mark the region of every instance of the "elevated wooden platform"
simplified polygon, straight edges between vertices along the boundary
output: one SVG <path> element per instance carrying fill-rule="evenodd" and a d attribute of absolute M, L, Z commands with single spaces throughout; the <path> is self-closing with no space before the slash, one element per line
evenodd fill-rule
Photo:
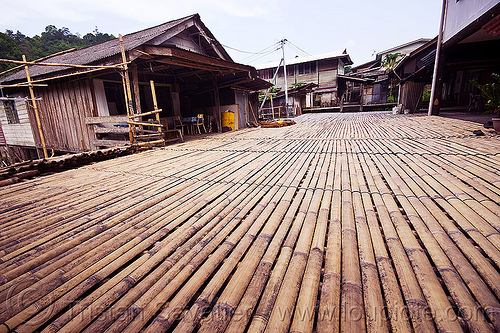
<path fill-rule="evenodd" d="M 480 124 L 437 117 L 397 115 L 377 113 L 313 114 L 296 117 L 297 125 L 279 128 L 258 128 L 233 132 L 122 157 L 0 188 L 0 332 L 79 332 L 187 332 L 191 331 L 208 332 L 433 332 L 492 332 L 500 327 L 500 136 L 483 129 Z M 473 136 L 472 130 L 485 130 L 485 136 Z"/>

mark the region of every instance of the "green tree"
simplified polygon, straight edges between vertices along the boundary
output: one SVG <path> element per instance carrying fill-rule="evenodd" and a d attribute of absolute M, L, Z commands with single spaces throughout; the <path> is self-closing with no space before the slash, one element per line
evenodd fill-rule
<path fill-rule="evenodd" d="M 21 60 L 22 54 L 26 55 L 27 59 L 30 61 L 40 58 L 62 51 L 73 48 L 79 49 L 94 45 L 115 38 L 113 35 L 99 32 L 97 28 L 91 33 L 86 34 L 83 38 L 78 34 L 73 34 L 67 27 L 59 28 L 53 25 L 48 25 L 40 35 L 36 35 L 32 37 L 27 36 L 18 31 L 15 34 L 13 30 L 8 30 L 4 33 L 0 33 L 0 58 L 17 60 Z M 10 65 L 3 64 L 0 68 L 8 69 Z"/>
<path fill-rule="evenodd" d="M 394 71 L 394 70 L 400 61 L 404 58 L 404 54 L 397 52 L 398 53 L 390 54 L 386 54 L 384 58 L 381 62 L 381 66 L 386 69 L 386 73 L 390 74 L 392 72 L 396 73 Z M 394 79 L 392 78 L 391 77 L 390 82 L 389 94 L 387 98 L 387 102 L 391 103 L 395 101 L 395 99 L 393 95 Z"/>
<path fill-rule="evenodd" d="M 0 59 L 20 59 L 22 55 L 21 49 L 20 49 L 15 40 L 13 40 L 8 34 L 0 33 Z M 14 64 L 4 63 L 0 63 L 0 72 L 4 71 L 15 66 Z"/>
<path fill-rule="evenodd" d="M 83 36 L 83 39 L 88 45 L 89 46 L 101 43 L 115 38 L 112 34 L 102 33 L 99 31 L 97 27 L 95 27 L 95 30 L 91 33 L 87 33 L 87 34 Z"/>

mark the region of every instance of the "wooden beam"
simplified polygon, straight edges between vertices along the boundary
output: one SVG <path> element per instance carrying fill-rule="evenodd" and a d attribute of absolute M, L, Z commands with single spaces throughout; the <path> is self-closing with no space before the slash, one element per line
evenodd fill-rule
<path fill-rule="evenodd" d="M 102 116 L 100 117 L 86 117 L 85 119 L 85 123 L 91 125 L 89 124 L 109 123 L 125 123 L 129 120 L 127 116 Z"/>
<path fill-rule="evenodd" d="M 134 108 L 132 98 L 130 82 L 127 63 L 126 55 L 124 46 L 123 37 L 119 34 L 119 39 L 120 43 L 122 60 L 124 64 L 123 67 L 123 82 L 125 97 L 127 108 L 127 114 L 129 118 L 133 116 L 134 112 Z M 135 130 L 135 126 L 129 126 L 131 125 L 128 121 L 129 127 L 129 135 L 130 143 L 134 143 L 133 133 Z"/>
<path fill-rule="evenodd" d="M 124 127 L 95 127 L 94 130 L 96 134 L 128 134 L 128 128 Z"/>
<path fill-rule="evenodd" d="M 252 67 L 224 60 L 207 57 L 202 55 L 187 51 L 178 49 L 164 47 L 152 46 L 145 46 L 144 51 L 150 54 L 154 55 L 172 57 L 185 60 L 189 62 L 193 62 L 204 65 L 213 66 L 245 72 L 252 72 Z"/>
<path fill-rule="evenodd" d="M 207 42 L 217 54 L 220 58 L 225 59 L 225 57 L 220 50 L 217 44 L 214 43 L 212 39 L 208 36 L 207 35 L 204 30 L 199 24 L 195 22 L 195 26 L 197 27 L 200 32 L 200 34 Z"/>
<path fill-rule="evenodd" d="M 219 67 L 200 64 L 199 64 L 195 62 L 188 61 L 174 58 L 165 58 L 161 59 L 156 59 L 157 62 L 166 64 L 179 66 L 202 70 L 207 71 L 213 71 L 222 72 L 221 68 Z"/>
<path fill-rule="evenodd" d="M 194 21 L 192 17 L 191 19 L 185 21 L 170 29 L 164 33 L 150 41 L 149 44 L 158 45 L 159 45 L 170 39 L 175 36 L 183 32 L 188 29 L 194 25 Z"/>
<path fill-rule="evenodd" d="M 96 146 L 111 147 L 118 147 L 130 145 L 130 143 L 129 141 L 111 140 L 93 140 L 93 144 Z"/>

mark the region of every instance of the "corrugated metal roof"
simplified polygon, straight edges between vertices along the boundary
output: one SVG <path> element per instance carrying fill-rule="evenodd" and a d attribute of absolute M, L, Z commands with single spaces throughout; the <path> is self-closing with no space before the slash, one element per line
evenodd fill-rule
<path fill-rule="evenodd" d="M 383 51 L 377 53 L 377 57 L 383 55 L 387 54 L 392 52 L 406 47 L 415 44 L 425 44 L 432 40 L 429 38 L 421 38 L 419 39 L 402 44 Z"/>
<path fill-rule="evenodd" d="M 338 50 L 326 53 L 301 57 L 290 58 L 285 61 L 287 66 L 296 64 L 305 63 L 313 61 L 320 60 L 345 57 L 349 59 L 347 60 L 352 63 L 349 55 L 347 54 L 346 49 L 341 49 L 343 50 Z M 278 67 L 280 63 L 278 60 L 274 62 L 270 62 L 256 66 L 257 69 L 264 69 Z"/>

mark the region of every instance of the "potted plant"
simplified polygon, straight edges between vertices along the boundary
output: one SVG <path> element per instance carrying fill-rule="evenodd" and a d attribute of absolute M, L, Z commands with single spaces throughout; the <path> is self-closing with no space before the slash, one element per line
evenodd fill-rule
<path fill-rule="evenodd" d="M 484 84 L 480 84 L 476 81 L 471 81 L 471 83 L 479 89 L 482 93 L 483 97 L 487 100 L 486 105 L 493 108 L 494 115 L 492 119 L 493 125 L 494 130 L 498 133 L 500 133 L 500 75 L 495 73 L 490 74 L 496 82 Z"/>

